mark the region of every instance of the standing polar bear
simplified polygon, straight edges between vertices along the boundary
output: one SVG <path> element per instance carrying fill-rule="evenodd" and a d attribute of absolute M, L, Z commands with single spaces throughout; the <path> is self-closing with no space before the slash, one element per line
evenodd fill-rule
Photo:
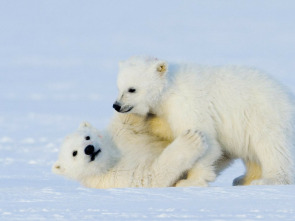
<path fill-rule="evenodd" d="M 294 128 L 295 105 L 287 92 L 276 82 L 258 70 L 240 67 L 205 67 L 193 65 L 187 65 L 169 64 L 165 61 L 149 57 L 134 57 L 120 63 L 118 78 L 119 95 L 113 106 L 119 113 L 133 113 L 149 119 L 150 131 L 155 135 L 170 140 L 174 139 L 188 129 L 201 131 L 205 134 L 209 147 L 206 153 L 189 172 L 187 179 L 179 182 L 178 186 L 207 185 L 208 181 L 214 180 L 216 172 L 225 167 L 234 159 L 241 158 L 246 165 L 246 174 L 236 179 L 235 184 L 269 185 L 276 184 L 290 184 L 294 182 L 293 172 Z"/>
<path fill-rule="evenodd" d="M 174 186 L 177 181 L 186 175 L 186 173 L 204 153 L 207 147 L 205 139 L 201 132 L 193 131 L 189 131 L 179 136 L 170 144 L 156 137 L 152 136 L 148 133 L 147 126 L 142 118 L 132 117 L 128 115 L 121 116 L 115 115 L 108 131 L 100 132 L 86 122 L 81 124 L 77 131 L 66 137 L 61 147 L 58 159 L 52 168 L 53 172 L 78 181 L 87 187 L 94 188 L 112 188 L 135 187 L 163 187 Z M 180 151 L 186 152 L 179 156 Z"/>

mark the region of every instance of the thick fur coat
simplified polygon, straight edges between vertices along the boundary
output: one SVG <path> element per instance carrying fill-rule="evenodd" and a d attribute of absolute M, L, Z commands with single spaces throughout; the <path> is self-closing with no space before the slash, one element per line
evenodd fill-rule
<path fill-rule="evenodd" d="M 53 172 L 71 178 L 80 182 L 87 187 L 94 188 L 112 188 L 135 187 L 165 187 L 174 186 L 186 173 L 205 152 L 207 148 L 205 139 L 201 132 L 193 131 L 187 131 L 183 134 L 179 136 L 170 144 L 154 136 L 150 136 L 148 126 L 143 118 L 130 115 L 126 115 L 116 114 L 110 125 L 109 130 L 102 133 L 98 131 L 88 123 L 82 123 L 78 130 L 74 133 L 66 137 L 61 147 L 58 160 L 53 166 Z"/>
<path fill-rule="evenodd" d="M 119 112 L 136 114 L 145 118 L 152 116 L 150 122 L 150 133 L 167 140 L 173 140 L 188 130 L 197 130 L 202 132 L 206 137 L 209 147 L 206 153 L 195 165 L 188 175 L 188 179 L 178 183 L 179 186 L 206 185 L 209 181 L 213 181 L 216 174 L 224 168 L 234 159 L 239 158 L 243 160 L 247 169 L 246 175 L 235 179 L 234 184 L 290 184 L 294 182 L 294 124 L 295 108 L 293 100 L 283 87 L 267 75 L 256 69 L 232 66 L 226 67 L 206 67 L 194 65 L 176 64 L 169 64 L 165 61 L 147 57 L 133 57 L 120 63 L 118 82 L 119 95 L 113 107 Z M 180 151 L 185 154 L 185 149 Z"/>

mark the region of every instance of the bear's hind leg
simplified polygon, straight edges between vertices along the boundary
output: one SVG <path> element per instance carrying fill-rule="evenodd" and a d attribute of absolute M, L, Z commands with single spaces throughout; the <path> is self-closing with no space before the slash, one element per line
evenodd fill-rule
<path fill-rule="evenodd" d="M 268 139 L 261 140 L 258 144 L 255 149 L 256 157 L 260 163 L 261 167 L 261 178 L 251 181 L 249 185 L 274 185 L 293 184 L 293 165 L 292 158 L 291 154 L 287 148 L 290 144 L 287 142 L 283 142 L 287 139 L 283 136 L 279 136 L 274 136 L 272 140 L 269 136 Z"/>
<path fill-rule="evenodd" d="M 257 163 L 249 161 L 247 161 L 244 163 L 246 168 L 246 173 L 243 175 L 238 177 L 233 180 L 233 186 L 244 185 L 250 185 L 253 180 L 257 180 L 261 178 L 262 171 L 261 170 L 261 166 Z"/>

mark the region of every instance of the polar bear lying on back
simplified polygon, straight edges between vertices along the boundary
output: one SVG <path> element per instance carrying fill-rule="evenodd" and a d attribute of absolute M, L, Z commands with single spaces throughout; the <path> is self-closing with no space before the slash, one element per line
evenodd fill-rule
<path fill-rule="evenodd" d="M 164 187 L 173 186 L 194 164 L 204 153 L 206 149 L 206 143 L 202 134 L 198 132 L 188 131 L 176 138 L 174 142 L 169 145 L 158 138 L 152 137 L 148 134 L 142 119 L 126 115 L 122 116 L 117 115 L 110 127 L 111 132 L 100 133 L 88 123 L 82 123 L 78 130 L 65 138 L 60 151 L 58 160 L 53 167 L 53 172 L 79 181 L 84 185 L 91 188 L 155 187 Z"/>
<path fill-rule="evenodd" d="M 209 149 L 203 158 L 198 161 L 188 175 L 188 179 L 178 184 L 180 186 L 207 185 L 207 181 L 213 181 L 216 171 L 213 163 L 227 158 L 225 163 L 230 163 L 231 159 L 242 158 L 247 168 L 246 175 L 234 181 L 239 184 L 290 184 L 294 182 L 294 164 L 292 156 L 294 149 L 294 122 L 295 110 L 293 101 L 280 85 L 259 71 L 240 67 L 202 67 L 194 65 L 173 65 L 161 60 L 148 57 L 133 57 L 128 60 L 120 63 L 118 82 L 119 95 L 113 106 L 119 113 L 132 113 L 145 117 L 156 116 L 156 122 L 151 121 L 151 129 L 155 136 L 173 140 L 188 129 L 202 131 L 207 138 Z M 185 150 L 180 151 L 184 154 Z"/>

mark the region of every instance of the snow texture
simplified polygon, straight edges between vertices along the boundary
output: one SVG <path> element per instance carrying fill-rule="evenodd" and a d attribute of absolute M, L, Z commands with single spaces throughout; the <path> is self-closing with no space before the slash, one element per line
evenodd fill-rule
<path fill-rule="evenodd" d="M 268 72 L 288 87 L 295 94 L 295 76 L 294 72 L 295 48 L 295 3 L 291 1 L 193 1 L 162 0 L 136 1 L 91 0 L 87 1 L 54 0 L 48 1 L 0 1 L 0 177 L 0 220 L 197 220 L 295 220 L 295 186 L 263 186 L 231 187 L 232 180 L 244 172 L 242 164 L 238 161 L 226 171 L 209 188 L 198 188 L 112 189 L 104 190 L 84 188 L 77 183 L 51 173 L 51 166 L 57 158 L 60 143 L 64 136 L 77 128 L 80 122 L 86 120 L 101 129 L 106 127 L 113 112 L 112 105 L 117 93 L 116 86 L 117 64 L 119 60 L 126 59 L 130 56 L 144 54 L 156 56 L 171 61 L 195 62 L 208 65 L 225 64 L 235 64 L 255 66 Z"/>

